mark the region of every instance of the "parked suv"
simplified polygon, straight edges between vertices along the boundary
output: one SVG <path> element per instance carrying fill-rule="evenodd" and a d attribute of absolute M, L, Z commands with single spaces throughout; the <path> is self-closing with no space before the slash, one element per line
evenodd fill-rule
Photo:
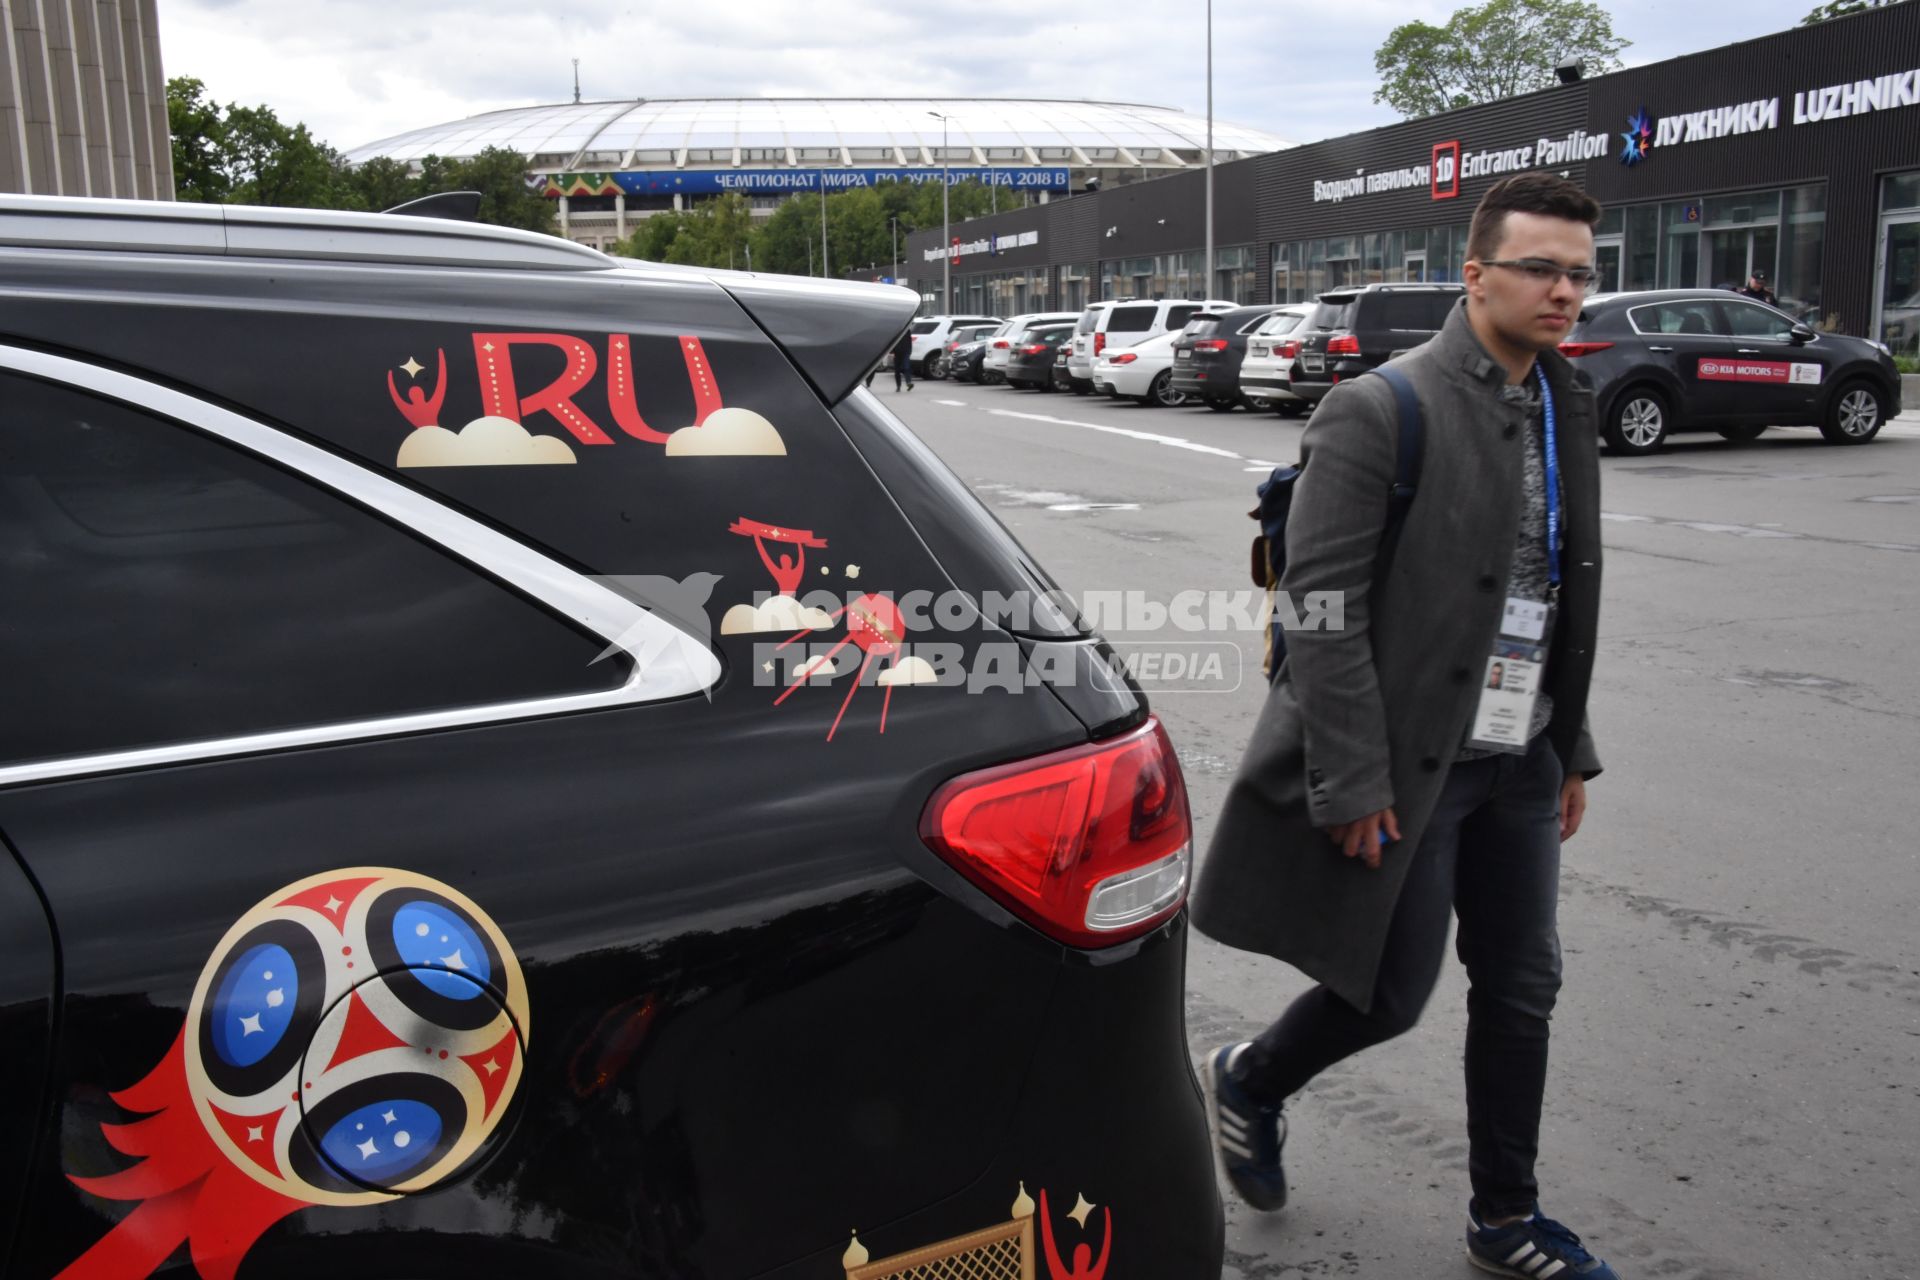
<path fill-rule="evenodd" d="M 971 326 L 1002 323 L 999 317 L 958 315 L 922 317 L 913 321 L 909 329 L 912 337 L 911 357 L 916 373 L 923 377 L 939 377 L 933 367 L 935 359 L 944 354 L 955 330 Z"/>
<path fill-rule="evenodd" d="M 1092 391 L 1093 361 L 1108 347 L 1127 347 L 1161 333 L 1180 330 L 1196 313 L 1231 310 L 1236 303 L 1217 301 L 1148 300 L 1092 303 L 1079 317 L 1067 365 L 1066 383 L 1077 395 Z"/>
<path fill-rule="evenodd" d="M 1048 392 L 1054 390 L 1052 372 L 1056 362 L 1056 356 L 1063 343 L 1070 340 L 1075 326 L 1072 322 L 1032 326 L 1026 330 L 1023 340 L 1011 351 L 1004 378 L 1009 386 Z"/>
<path fill-rule="evenodd" d="M 1173 344 L 1171 387 L 1217 411 L 1230 411 L 1244 402 L 1240 390 L 1240 367 L 1246 353 L 1250 334 L 1265 324 L 1278 308 L 1268 303 L 1191 317 Z"/>
<path fill-rule="evenodd" d="M 1754 440 L 1770 425 L 1817 425 L 1831 444 L 1868 443 L 1901 407 L 1901 379 L 1887 347 L 1867 339 L 1815 332 L 1774 307 L 1723 291 L 1664 290 L 1590 297 L 1560 350 L 1594 380 L 1603 436 L 1611 452 L 1632 455 L 1652 453 L 1677 431 L 1714 431 L 1732 441 Z"/>
<path fill-rule="evenodd" d="M 912 320 L 907 290 L 632 263 L 545 235 L 410 217 L 185 204 L 0 196 L 0 1252 L 0 1274 L 275 1276 L 816 1277 L 906 1273 L 932 1257 L 954 1274 L 1038 1274 L 1045 1254 L 1111 1259 L 1111 1276 L 1219 1277 L 1223 1230 L 1210 1141 L 1182 1026 L 1189 807 L 1168 737 L 1076 618 L 1057 608 L 914 608 L 906 597 L 1028 600 L 1050 586 L 1022 547 L 860 382 Z"/>
<path fill-rule="evenodd" d="M 1037 326 L 1064 323 L 1071 325 L 1079 320 L 1080 312 L 1050 312 L 1016 315 L 1010 319 L 1002 331 L 996 334 L 988 344 L 985 352 L 983 382 L 997 382 L 1005 379 L 1010 353 L 1014 348 L 1030 343 L 1028 332 Z"/>
<path fill-rule="evenodd" d="M 1376 284 L 1322 294 L 1312 314 L 1293 336 L 1299 341 L 1297 357 L 1289 373 L 1290 389 L 1305 402 L 1316 403 L 1339 381 L 1363 374 L 1381 365 L 1395 353 L 1423 344 L 1437 333 L 1451 309 L 1464 294 L 1464 287 L 1457 284 Z"/>

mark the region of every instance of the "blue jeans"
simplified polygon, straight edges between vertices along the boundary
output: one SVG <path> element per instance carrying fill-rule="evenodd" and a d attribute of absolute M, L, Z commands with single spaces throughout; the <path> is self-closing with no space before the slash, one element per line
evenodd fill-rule
<path fill-rule="evenodd" d="M 1561 959 L 1556 920 L 1560 848 L 1558 807 L 1563 768 L 1543 732 L 1523 754 L 1455 762 L 1407 872 L 1384 947 L 1371 1010 L 1364 1013 L 1321 986 L 1304 994 L 1239 1058 L 1234 1076 L 1256 1102 L 1279 1103 L 1335 1062 L 1406 1032 L 1415 1024 L 1437 982 L 1451 912 L 1459 915 L 1456 949 L 1470 980 L 1465 1060 L 1471 1180 L 1477 1205 L 1484 1216 L 1526 1214 L 1538 1196 L 1534 1168 L 1548 1056 L 1549 1022 L 1560 986 Z M 1341 856 L 1329 846 L 1305 856 Z"/>

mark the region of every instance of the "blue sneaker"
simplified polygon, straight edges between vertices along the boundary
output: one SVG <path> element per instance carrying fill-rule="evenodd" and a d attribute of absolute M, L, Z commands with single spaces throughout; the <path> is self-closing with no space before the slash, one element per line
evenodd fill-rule
<path fill-rule="evenodd" d="M 1472 1205 L 1469 1210 L 1470 1224 L 1466 1237 L 1469 1260 L 1475 1267 L 1493 1274 L 1537 1280 L 1572 1280 L 1619 1280 L 1616 1272 L 1605 1262 L 1595 1258 L 1583 1247 L 1578 1236 L 1564 1225 L 1541 1215 L 1537 1202 L 1529 1219 L 1493 1228 L 1483 1225 Z"/>
<path fill-rule="evenodd" d="M 1280 1210 L 1286 1203 L 1287 1189 L 1281 1158 L 1286 1135 L 1285 1121 L 1279 1106 L 1261 1106 L 1251 1101 L 1229 1073 L 1234 1061 L 1250 1042 L 1220 1047 L 1209 1056 L 1204 1078 L 1215 1140 L 1228 1181 L 1239 1196 L 1258 1211 Z"/>

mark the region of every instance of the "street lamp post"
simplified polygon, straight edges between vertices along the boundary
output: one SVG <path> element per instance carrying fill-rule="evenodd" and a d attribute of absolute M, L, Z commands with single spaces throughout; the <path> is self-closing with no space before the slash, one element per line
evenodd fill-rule
<path fill-rule="evenodd" d="M 1207 0 L 1206 29 L 1206 76 L 1207 134 L 1205 196 L 1204 270 L 1202 290 L 1203 299 L 1211 297 L 1213 292 L 1214 248 L 1214 155 L 1213 132 L 1212 51 L 1211 28 L 1212 0 Z"/>
<path fill-rule="evenodd" d="M 942 161 L 943 183 L 942 193 L 943 227 L 942 249 L 943 255 L 943 314 L 951 315 L 951 255 L 952 249 L 950 227 L 950 179 L 948 149 L 948 115 L 929 110 L 928 114 L 940 118 L 943 124 L 942 143 Z"/>
<path fill-rule="evenodd" d="M 891 277 L 897 285 L 900 279 L 898 242 L 898 220 L 896 215 L 889 218 L 892 235 L 892 264 Z"/>
<path fill-rule="evenodd" d="M 828 256 L 826 192 L 824 184 L 824 171 L 821 171 L 822 182 L 820 195 L 821 205 L 821 262 L 823 279 L 829 276 Z"/>

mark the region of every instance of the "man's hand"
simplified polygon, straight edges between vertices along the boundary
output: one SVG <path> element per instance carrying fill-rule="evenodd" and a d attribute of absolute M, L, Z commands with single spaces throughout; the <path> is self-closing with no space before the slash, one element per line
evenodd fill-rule
<path fill-rule="evenodd" d="M 1339 846 L 1343 855 L 1349 858 L 1358 856 L 1369 869 L 1376 869 L 1381 865 L 1382 833 L 1390 840 L 1397 841 L 1401 838 L 1394 810 L 1390 807 L 1359 819 L 1325 828 L 1332 841 Z"/>
<path fill-rule="evenodd" d="M 1586 808 L 1585 778 L 1575 773 L 1564 782 L 1560 797 L 1561 840 L 1570 840 L 1579 831 Z"/>

